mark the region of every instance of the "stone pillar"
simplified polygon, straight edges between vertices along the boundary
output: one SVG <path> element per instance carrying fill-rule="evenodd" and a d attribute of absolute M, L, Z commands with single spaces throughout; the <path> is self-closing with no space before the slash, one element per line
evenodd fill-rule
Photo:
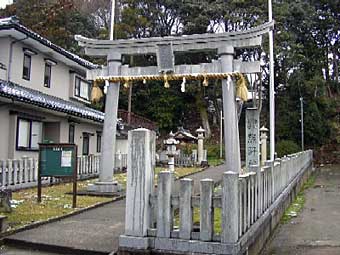
<path fill-rule="evenodd" d="M 261 165 L 265 165 L 265 164 L 267 160 L 267 135 L 268 129 L 263 126 L 262 128 L 261 126 L 260 132 L 261 148 Z"/>
<path fill-rule="evenodd" d="M 125 234 L 133 236 L 141 236 L 139 237 L 147 236 L 147 230 L 150 226 L 151 219 L 150 198 L 154 187 L 155 147 L 156 136 L 155 132 L 143 128 L 139 128 L 128 132 L 128 158 L 127 181 L 125 218 L 128 219 L 125 223 Z"/>
<path fill-rule="evenodd" d="M 200 165 L 201 165 L 203 160 L 204 160 L 204 135 L 205 131 L 201 126 L 200 128 L 196 130 L 198 142 L 198 151 L 197 149 L 198 157 L 197 164 Z"/>
<path fill-rule="evenodd" d="M 174 137 L 174 133 L 173 135 L 172 131 L 171 131 L 168 139 L 164 141 L 164 143 L 167 147 L 167 153 L 166 153 L 168 157 L 168 167 L 170 172 L 174 172 L 175 168 L 175 164 L 174 159 L 176 152 L 176 145 L 179 144 L 179 140 L 178 142 Z"/>
<path fill-rule="evenodd" d="M 110 84 L 107 90 L 106 98 L 105 115 L 103 131 L 100 166 L 99 181 L 93 185 L 89 185 L 88 190 L 98 192 L 107 192 L 111 193 L 119 190 L 118 183 L 113 180 L 114 169 L 115 151 L 116 138 L 117 120 L 118 106 L 120 83 L 111 83 Z M 121 54 L 112 52 L 108 56 L 107 60 L 108 62 L 109 75 L 119 75 L 120 71 L 121 61 Z"/>
<path fill-rule="evenodd" d="M 241 168 L 240 149 L 239 141 L 238 118 L 237 112 L 236 93 L 236 89 L 233 81 L 224 79 L 222 81 L 223 105 L 224 127 L 225 153 L 225 163 L 228 171 L 240 172 Z M 226 46 L 218 49 L 218 53 L 220 57 L 221 71 L 224 72 L 232 72 L 233 70 L 234 48 L 231 46 Z"/>
<path fill-rule="evenodd" d="M 249 171 L 250 166 L 253 165 L 260 165 L 259 150 L 259 113 L 258 109 L 254 108 L 248 108 L 246 111 L 246 167 Z"/>

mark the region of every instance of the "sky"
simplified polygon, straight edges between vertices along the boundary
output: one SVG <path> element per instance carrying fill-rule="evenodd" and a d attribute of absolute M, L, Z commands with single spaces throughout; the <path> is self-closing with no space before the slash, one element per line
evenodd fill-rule
<path fill-rule="evenodd" d="M 0 0 L 0 8 L 5 8 L 7 4 L 10 4 L 14 1 L 12 0 Z"/>

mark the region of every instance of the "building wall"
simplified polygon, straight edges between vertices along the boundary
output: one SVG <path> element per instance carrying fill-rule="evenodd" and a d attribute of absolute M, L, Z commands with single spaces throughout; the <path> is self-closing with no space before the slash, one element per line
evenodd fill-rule
<path fill-rule="evenodd" d="M 125 139 L 116 139 L 116 152 L 119 152 L 123 154 L 127 154 L 128 152 L 128 140 L 127 138 Z"/>
<path fill-rule="evenodd" d="M 0 70 L 0 79 L 5 80 L 7 80 L 7 74 L 9 59 L 9 54 L 10 40 L 7 36 L 6 38 L 0 38 L 0 63 L 4 65 L 7 70 L 1 69 Z"/>
<path fill-rule="evenodd" d="M 44 77 L 45 61 L 44 59 L 49 57 L 39 52 L 37 55 L 31 55 L 31 71 L 30 80 L 26 80 L 22 78 L 23 72 L 23 67 L 24 53 L 23 48 L 26 47 L 35 51 L 36 49 L 27 46 L 23 43 L 19 42 L 19 43 L 14 44 L 13 50 L 13 54 L 12 65 L 16 68 L 12 68 L 10 75 L 11 77 L 11 81 L 18 84 L 22 86 L 28 87 L 42 92 L 51 95 L 67 100 L 69 100 L 70 94 L 69 96 L 70 77 L 69 68 L 64 64 L 60 62 L 53 66 L 51 72 L 51 84 L 50 88 L 44 87 Z"/>
<path fill-rule="evenodd" d="M 83 133 L 88 133 L 90 134 L 89 139 L 89 154 L 93 154 L 96 155 L 101 154 L 97 152 L 97 132 L 101 132 L 102 130 L 102 125 L 98 123 L 99 124 L 94 124 L 83 122 L 81 123 L 72 123 L 75 127 L 75 144 L 77 144 L 78 148 L 78 155 L 82 155 L 83 143 Z M 69 138 L 69 127 L 71 123 L 67 121 L 63 120 L 62 122 L 61 120 L 61 138 L 60 142 L 65 143 L 63 142 L 67 143 Z"/>
<path fill-rule="evenodd" d="M 9 114 L 9 110 L 7 106 L 0 106 L 0 139 L 1 143 L 0 148 L 0 159 L 7 159 L 9 145 L 10 119 Z"/>
<path fill-rule="evenodd" d="M 56 114 L 55 112 L 44 110 L 35 106 L 19 104 L 10 104 L 7 106 L 0 106 L 0 120 L 1 118 L 0 127 L 0 139 L 2 142 L 0 148 L 0 159 L 15 159 L 25 156 L 38 158 L 38 151 L 17 150 L 17 133 L 18 117 L 21 117 L 26 114 L 36 118 L 40 118 L 43 123 L 43 140 L 47 138 L 49 140 L 58 143 L 68 143 L 69 135 L 69 127 L 70 123 L 66 114 Z M 83 137 L 83 133 L 85 132 L 90 134 L 89 138 L 90 142 L 89 150 L 89 154 L 101 154 L 97 152 L 97 132 L 102 132 L 102 123 L 93 122 L 81 119 L 76 119 L 74 123 L 75 127 L 75 143 L 78 147 L 78 155 L 82 155 Z"/>

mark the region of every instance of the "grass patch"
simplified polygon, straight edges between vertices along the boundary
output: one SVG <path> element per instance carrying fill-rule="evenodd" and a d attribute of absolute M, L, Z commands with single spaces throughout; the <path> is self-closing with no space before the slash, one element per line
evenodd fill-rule
<path fill-rule="evenodd" d="M 305 195 L 304 191 L 309 188 L 313 186 L 315 182 L 315 178 L 316 178 L 313 174 L 302 187 L 296 198 L 292 204 L 287 208 L 281 220 L 281 223 L 285 224 L 291 221 L 291 219 L 297 216 L 302 210 L 304 206 L 305 202 Z"/>
<path fill-rule="evenodd" d="M 16 208 L 12 208 L 12 213 L 1 213 L 8 217 L 7 222 L 9 226 L 9 230 L 15 229 L 35 222 L 44 221 L 54 217 L 60 216 L 100 203 L 112 200 L 112 198 L 87 196 L 77 196 L 77 208 L 73 209 L 72 206 L 72 195 L 64 194 L 72 191 L 72 183 L 65 183 L 42 188 L 42 202 L 37 204 L 37 188 L 32 188 L 14 192 L 13 193 L 11 198 L 17 202 Z M 84 189 L 89 183 L 95 180 L 89 181 L 79 181 L 77 185 L 79 189 Z"/>
<path fill-rule="evenodd" d="M 223 159 L 217 158 L 208 158 L 208 164 L 211 166 L 216 166 L 221 164 L 225 161 Z"/>
<path fill-rule="evenodd" d="M 178 179 L 191 174 L 199 172 L 203 169 L 199 167 L 184 167 L 178 168 L 180 167 L 175 167 L 175 171 L 174 173 L 176 178 Z M 159 172 L 168 170 L 167 168 L 161 167 L 156 167 L 155 172 L 155 183 L 157 183 L 157 179 L 158 175 Z"/>

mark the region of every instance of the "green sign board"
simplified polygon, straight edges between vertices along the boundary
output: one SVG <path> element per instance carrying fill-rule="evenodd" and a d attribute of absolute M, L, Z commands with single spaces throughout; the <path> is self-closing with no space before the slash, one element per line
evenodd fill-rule
<path fill-rule="evenodd" d="M 39 156 L 38 179 L 38 190 L 37 199 L 40 204 L 41 198 L 42 186 L 41 177 L 69 177 L 73 179 L 73 208 L 76 208 L 77 179 L 77 146 L 73 144 L 57 144 L 50 143 L 46 144 L 39 144 Z"/>
<path fill-rule="evenodd" d="M 39 161 L 40 167 L 40 176 L 43 177 L 53 176 L 54 177 L 64 177 L 70 176 L 70 177 L 74 175 L 76 160 L 76 146 L 72 144 L 40 144 L 40 157 Z"/>

